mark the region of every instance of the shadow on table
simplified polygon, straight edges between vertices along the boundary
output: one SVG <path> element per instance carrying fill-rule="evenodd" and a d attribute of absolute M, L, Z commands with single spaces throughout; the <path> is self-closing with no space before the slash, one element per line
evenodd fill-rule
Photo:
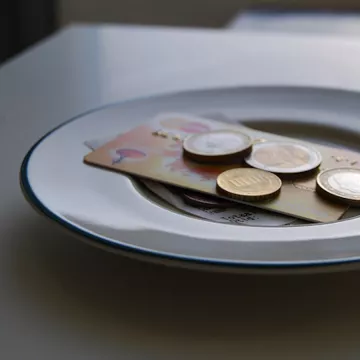
<path fill-rule="evenodd" d="M 93 339 L 116 346 L 120 339 L 131 346 L 147 345 L 154 349 L 161 347 L 162 351 L 185 351 L 184 346 L 212 347 L 214 354 L 219 351 L 226 355 L 227 351 L 250 350 L 255 354 L 261 354 L 264 346 L 270 345 L 274 352 L 279 352 L 277 359 L 287 358 L 285 348 L 299 345 L 299 359 L 302 355 L 302 342 L 316 343 L 329 348 L 328 342 L 333 336 L 339 346 L 349 346 L 356 343 L 359 329 L 356 318 L 360 296 L 356 272 L 310 276 L 254 276 L 219 274 L 177 269 L 143 263 L 102 251 L 82 243 L 64 233 L 44 220 L 36 218 L 28 227 L 28 231 L 22 234 L 22 241 L 15 254 L 12 269 L 21 296 L 29 308 L 55 323 L 65 324 L 75 331 Z M 347 335 L 353 327 L 354 338 L 346 336 L 342 345 L 337 334 L 346 328 Z M 328 328 L 327 333 L 323 333 L 324 328 Z"/>

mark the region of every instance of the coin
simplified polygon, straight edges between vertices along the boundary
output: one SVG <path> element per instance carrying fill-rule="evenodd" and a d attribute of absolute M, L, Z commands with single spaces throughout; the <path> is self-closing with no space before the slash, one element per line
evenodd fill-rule
<path fill-rule="evenodd" d="M 344 202 L 348 204 L 356 205 L 360 205 L 360 169 L 348 168 L 335 168 L 322 171 L 317 178 L 317 192 L 321 195 L 327 196 L 332 199 L 338 201 Z"/>
<path fill-rule="evenodd" d="M 208 207 L 224 208 L 229 207 L 235 205 L 232 201 L 224 199 L 221 199 L 214 196 L 198 193 L 194 191 L 182 191 L 181 195 L 186 203 L 193 206 Z"/>
<path fill-rule="evenodd" d="M 218 191 L 232 197 L 247 201 L 259 201 L 268 199 L 277 196 L 281 190 L 282 182 L 280 178 L 276 175 L 262 170 L 243 168 L 237 168 L 235 169 L 227 170 L 219 175 L 217 179 L 217 187 Z"/>
<path fill-rule="evenodd" d="M 278 174 L 294 174 L 307 173 L 317 168 L 322 163 L 322 156 L 317 150 L 307 145 L 295 142 L 289 142 L 283 141 L 279 142 L 269 141 L 270 142 L 259 143 L 254 145 L 251 153 L 245 160 L 246 163 L 252 167 Z"/>
<path fill-rule="evenodd" d="M 183 142 L 184 155 L 193 160 L 203 162 L 224 162 L 229 161 L 232 159 L 242 159 L 250 153 L 252 144 L 251 138 L 247 135 L 241 132 L 228 130 L 216 130 L 218 131 L 213 131 L 190 135 Z"/>

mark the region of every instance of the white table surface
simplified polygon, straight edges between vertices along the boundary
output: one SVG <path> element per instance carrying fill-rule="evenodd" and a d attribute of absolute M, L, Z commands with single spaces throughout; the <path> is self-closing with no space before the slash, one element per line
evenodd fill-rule
<path fill-rule="evenodd" d="M 18 183 L 18 173 L 21 160 L 27 150 L 41 135 L 70 117 L 104 104 L 129 98 L 184 89 L 247 84 L 273 84 L 308 85 L 360 89 L 360 39 L 335 37 L 309 37 L 298 35 L 267 35 L 209 30 L 108 26 L 75 26 L 64 30 L 0 68 L 0 128 L 1 176 L 0 199 L 0 358 L 5 359 L 179 359 L 360 359 L 360 311 L 359 272 L 306 276 L 267 277 L 212 274 L 168 268 L 133 261 L 90 247 L 64 233 L 34 212 L 22 197 Z"/>

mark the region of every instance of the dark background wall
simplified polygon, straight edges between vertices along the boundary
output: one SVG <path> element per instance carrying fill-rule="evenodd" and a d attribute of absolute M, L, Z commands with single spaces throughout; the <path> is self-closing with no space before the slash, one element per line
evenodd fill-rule
<path fill-rule="evenodd" d="M 21 51 L 45 37 L 51 33 L 56 29 L 57 25 L 56 5 L 55 0 L 0 0 L 0 63 Z"/>

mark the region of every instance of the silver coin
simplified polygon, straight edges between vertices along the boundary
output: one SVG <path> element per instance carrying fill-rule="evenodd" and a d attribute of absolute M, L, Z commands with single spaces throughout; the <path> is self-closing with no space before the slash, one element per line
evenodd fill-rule
<path fill-rule="evenodd" d="M 360 205 L 360 169 L 348 168 L 337 168 L 326 170 L 320 173 L 317 178 L 317 191 L 321 194 L 326 195 L 336 200 L 341 200 L 349 204 Z"/>
<path fill-rule="evenodd" d="M 250 137 L 242 132 L 229 130 L 217 130 L 191 135 L 184 140 L 183 145 L 184 154 L 193 159 L 206 162 L 229 159 L 236 155 L 240 158 L 245 156 L 250 152 L 252 143 Z"/>
<path fill-rule="evenodd" d="M 254 144 L 250 155 L 245 158 L 245 162 L 252 167 L 278 174 L 296 174 L 305 173 L 315 169 L 322 163 L 322 157 L 320 152 L 310 146 L 298 142 L 282 141 L 270 141 L 261 143 Z"/>

